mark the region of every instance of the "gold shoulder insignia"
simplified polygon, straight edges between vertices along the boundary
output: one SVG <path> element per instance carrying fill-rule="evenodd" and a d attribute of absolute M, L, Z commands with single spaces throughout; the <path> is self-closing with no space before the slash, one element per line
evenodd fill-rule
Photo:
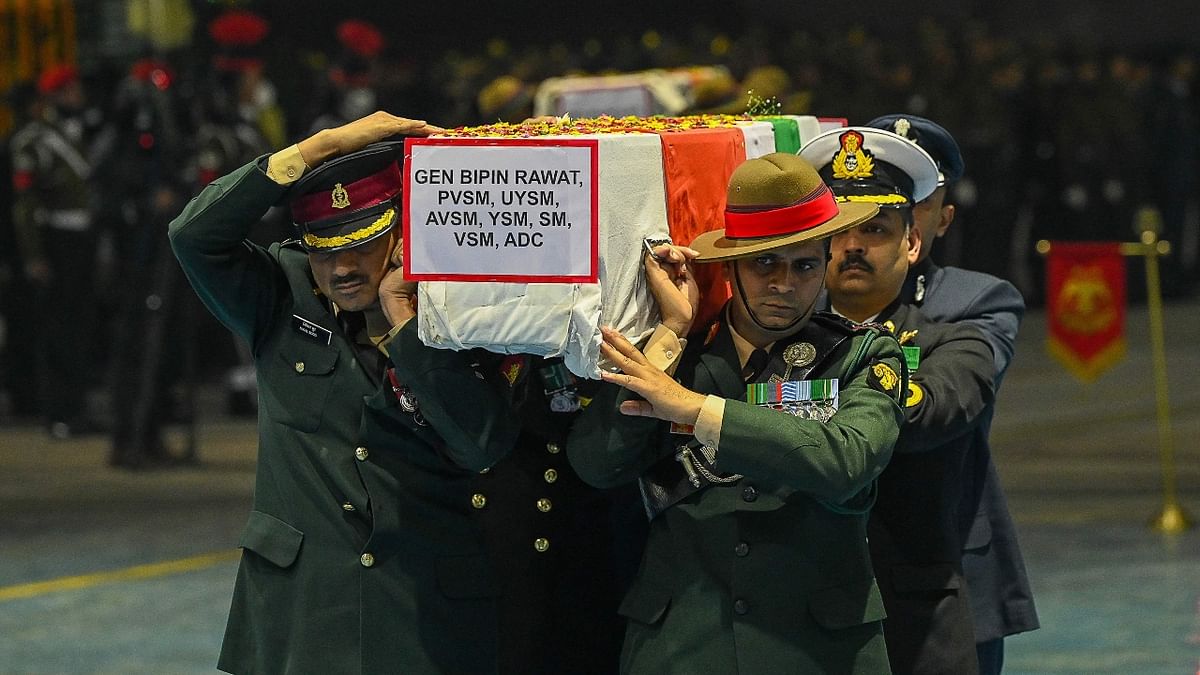
<path fill-rule="evenodd" d="M 863 147 L 864 136 L 859 132 L 851 130 L 844 133 L 839 137 L 841 147 L 835 154 L 832 161 L 833 179 L 843 179 L 868 178 L 873 177 L 874 162 L 872 154 Z"/>
<path fill-rule="evenodd" d="M 904 345 L 909 343 L 919 334 L 919 329 L 915 329 L 910 331 L 903 331 L 900 335 L 898 339 L 899 344 Z"/>
<path fill-rule="evenodd" d="M 350 206 L 350 202 L 348 193 L 341 183 L 336 183 L 331 193 L 332 201 L 332 208 L 343 209 Z"/>
<path fill-rule="evenodd" d="M 905 407 L 910 408 L 920 404 L 923 400 L 925 395 L 923 390 L 917 383 L 909 381 L 907 397 L 905 401 Z"/>
<path fill-rule="evenodd" d="M 876 362 L 870 366 L 868 377 L 868 381 L 869 385 L 878 390 L 889 395 L 894 394 L 900 382 L 900 379 L 896 372 L 888 365 L 882 362 Z"/>
<path fill-rule="evenodd" d="M 885 328 L 890 332 L 894 334 L 896 331 L 896 327 L 893 321 L 888 320 L 883 323 L 884 328 Z"/>

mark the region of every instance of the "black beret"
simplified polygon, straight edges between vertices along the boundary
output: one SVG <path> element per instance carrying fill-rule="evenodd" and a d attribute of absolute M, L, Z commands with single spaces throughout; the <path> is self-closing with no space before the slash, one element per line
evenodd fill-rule
<path fill-rule="evenodd" d="M 887 130 L 909 139 L 921 147 L 934 159 L 943 178 L 940 183 L 953 183 L 961 179 L 965 169 L 964 161 L 959 147 L 954 138 L 945 128 L 930 120 L 919 116 L 903 114 L 891 114 L 872 119 L 866 126 Z"/>

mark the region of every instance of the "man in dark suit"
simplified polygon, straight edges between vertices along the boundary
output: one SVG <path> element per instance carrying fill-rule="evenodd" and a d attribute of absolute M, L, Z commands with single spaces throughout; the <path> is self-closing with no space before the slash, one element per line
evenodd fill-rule
<path fill-rule="evenodd" d="M 662 315 L 662 324 L 641 351 L 611 329 L 603 330 L 602 354 L 624 372 L 603 372 L 605 383 L 574 426 L 566 450 L 582 479 L 601 487 L 638 481 L 652 521 L 641 568 L 619 611 L 629 620 L 622 657 L 624 673 L 889 673 L 881 626 L 882 604 L 871 570 L 866 541 L 866 516 L 874 497 L 873 482 L 889 459 L 902 417 L 899 395 L 905 387 L 898 343 L 888 333 L 812 311 L 824 282 L 827 237 L 870 219 L 879 209 L 874 204 L 838 203 L 808 163 L 792 154 L 776 153 L 742 163 L 730 177 L 724 228 L 699 236 L 689 249 L 654 249 L 664 260 L 647 259 L 647 278 Z M 697 289 L 685 257 L 701 262 L 722 262 L 734 293 L 719 320 L 687 338 L 698 302 Z"/>
<path fill-rule="evenodd" d="M 469 498 L 472 479 L 510 451 L 521 429 L 501 391 L 486 385 L 472 354 L 426 348 L 416 337 L 412 287 L 398 270 L 399 145 L 373 143 L 397 134 L 427 135 L 438 128 L 379 112 L 345 126 L 320 132 L 285 150 L 253 161 L 207 186 L 169 226 L 171 244 L 194 289 L 216 317 L 248 343 L 255 357 L 260 397 L 258 466 L 253 509 L 240 541 L 243 552 L 219 667 L 230 672 L 427 673 L 496 671 L 496 581 Z M 299 239 L 263 248 L 245 241 L 246 234 L 272 204 L 289 202 Z"/>
<path fill-rule="evenodd" d="M 909 271 L 900 301 L 917 305 L 930 320 L 971 324 L 982 330 L 993 348 L 996 391 L 1012 358 L 1024 302 L 1019 292 L 1008 282 L 983 273 L 936 265 L 930 255 L 935 239 L 943 235 L 954 221 L 955 207 L 949 201 L 954 183 L 963 176 L 964 163 L 955 140 L 944 128 L 929 120 L 909 115 L 887 115 L 871 121 L 867 126 L 889 130 L 911 139 L 928 152 L 938 165 L 941 176 L 934 194 L 914 206 L 914 219 L 923 236 L 918 262 Z M 970 590 L 980 668 L 985 675 L 1000 673 L 1003 666 L 1003 637 L 1040 627 L 1015 528 L 986 440 L 992 412 L 988 411 L 977 432 L 985 442 L 975 445 L 965 461 L 959 511 L 964 538 L 963 565 Z"/>
<path fill-rule="evenodd" d="M 883 624 L 892 671 L 916 675 L 960 675 L 978 672 L 968 588 L 963 579 L 957 510 L 963 461 L 976 439 L 972 432 L 992 403 L 993 352 L 981 332 L 973 326 L 935 323 L 925 318 L 917 308 L 898 302 L 909 265 L 916 261 L 922 231 L 913 225 L 912 205 L 935 190 L 938 172 L 932 159 L 910 141 L 889 132 L 868 127 L 833 130 L 808 142 L 800 155 L 813 160 L 839 200 L 880 203 L 880 214 L 865 223 L 833 236 L 826 280 L 832 311 L 857 322 L 881 322 L 898 336 L 909 359 L 910 377 L 905 404 L 906 421 L 893 455 L 878 482 L 879 495 L 868 522 L 870 552 L 888 616 Z"/>

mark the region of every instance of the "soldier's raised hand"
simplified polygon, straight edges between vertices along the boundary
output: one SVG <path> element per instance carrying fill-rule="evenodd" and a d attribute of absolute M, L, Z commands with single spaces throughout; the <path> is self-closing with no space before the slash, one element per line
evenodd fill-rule
<path fill-rule="evenodd" d="M 362 118 L 338 127 L 322 130 L 297 144 L 302 157 L 310 169 L 330 159 L 359 150 L 372 143 L 399 135 L 425 137 L 445 130 L 440 127 L 422 121 L 396 116 L 383 111 L 378 111 Z"/>
<path fill-rule="evenodd" d="M 699 304 L 699 289 L 690 268 L 690 261 L 698 255 L 697 251 L 687 247 L 664 243 L 651 249 L 645 257 L 645 268 L 649 288 L 659 307 L 663 325 L 672 330 L 678 337 L 686 337 L 695 318 Z"/>
<path fill-rule="evenodd" d="M 642 352 L 612 327 L 602 327 L 601 355 L 620 369 L 620 373 L 601 371 L 603 381 L 616 384 L 639 394 L 644 400 L 622 401 L 620 411 L 626 415 L 651 417 L 684 424 L 694 424 L 707 396 L 686 388 L 648 360 Z"/>
<path fill-rule="evenodd" d="M 394 327 L 414 317 L 416 313 L 417 282 L 405 280 L 403 273 L 403 240 L 398 237 L 389 259 L 389 269 L 385 274 L 379 286 L 379 295 L 381 308 L 389 324 Z"/>

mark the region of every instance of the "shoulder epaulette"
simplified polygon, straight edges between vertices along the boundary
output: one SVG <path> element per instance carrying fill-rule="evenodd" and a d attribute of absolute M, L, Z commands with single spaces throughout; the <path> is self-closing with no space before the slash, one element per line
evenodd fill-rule
<path fill-rule="evenodd" d="M 873 331 L 883 333 L 889 332 L 886 326 L 874 322 L 858 323 L 836 314 L 821 311 L 814 313 L 811 320 L 825 328 L 837 331 L 847 335 L 861 334 Z"/>

